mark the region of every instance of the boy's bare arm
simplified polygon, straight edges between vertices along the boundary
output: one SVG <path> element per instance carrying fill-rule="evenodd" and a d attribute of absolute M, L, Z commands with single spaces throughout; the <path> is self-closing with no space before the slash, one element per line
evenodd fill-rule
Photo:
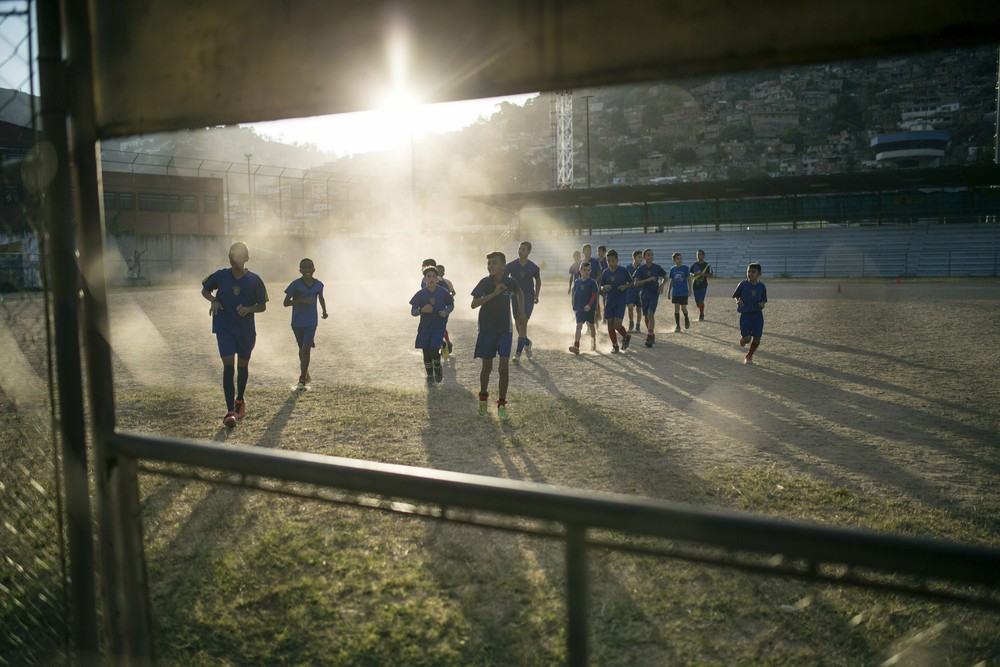
<path fill-rule="evenodd" d="M 221 302 L 217 299 L 213 293 L 204 287 L 201 292 L 203 298 L 211 302 L 209 314 L 214 317 L 217 313 L 223 309 Z"/>
<path fill-rule="evenodd" d="M 327 308 L 324 296 L 321 291 L 318 295 L 319 302 L 321 306 L 322 312 L 322 316 L 325 320 L 328 316 Z"/>

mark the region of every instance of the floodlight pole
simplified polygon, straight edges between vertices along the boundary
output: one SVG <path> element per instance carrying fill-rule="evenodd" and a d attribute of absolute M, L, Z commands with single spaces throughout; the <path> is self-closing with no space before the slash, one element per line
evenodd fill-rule
<path fill-rule="evenodd" d="M 590 103 L 589 101 L 594 95 L 585 95 L 580 98 L 586 101 L 585 111 L 586 125 L 586 153 L 587 175 L 587 188 L 591 188 L 591 171 L 590 148 L 590 133 L 589 110 Z"/>
<path fill-rule="evenodd" d="M 248 192 L 248 206 L 250 213 L 250 227 L 253 232 L 256 232 L 254 211 L 253 208 L 252 189 L 251 168 L 252 152 L 245 155 L 247 162 Z"/>

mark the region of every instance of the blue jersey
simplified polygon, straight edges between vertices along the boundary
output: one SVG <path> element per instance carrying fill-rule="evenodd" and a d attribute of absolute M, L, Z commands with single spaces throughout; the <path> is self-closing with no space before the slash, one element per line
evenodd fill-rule
<path fill-rule="evenodd" d="M 522 267 L 519 258 L 507 264 L 503 276 L 513 278 L 518 284 L 525 296 L 527 300 L 533 300 L 535 295 L 535 280 L 537 277 L 540 283 L 540 271 L 538 266 L 529 259 Z"/>
<path fill-rule="evenodd" d="M 741 300 L 743 305 L 737 307 L 737 312 L 742 313 L 752 313 L 762 311 L 762 304 L 767 302 L 766 286 L 760 280 L 755 285 L 744 279 L 737 287 L 733 294 L 733 298 Z"/>
<path fill-rule="evenodd" d="M 241 305 L 248 307 L 266 303 L 268 299 L 264 283 L 257 274 L 247 271 L 239 278 L 235 277 L 231 268 L 223 268 L 209 275 L 202 282 L 203 289 L 214 293 L 222 307 L 212 319 L 212 333 L 252 337 L 256 335 L 254 316 L 253 312 L 240 316 L 236 308 Z"/>
<path fill-rule="evenodd" d="M 603 272 L 600 282 L 601 288 L 607 285 L 611 285 L 611 290 L 606 293 L 606 304 L 612 306 L 626 303 L 626 290 L 620 290 L 619 287 L 630 284 L 630 277 L 626 268 L 620 265 L 614 269 L 608 268 Z"/>
<path fill-rule="evenodd" d="M 298 278 L 289 284 L 284 293 L 296 301 L 305 298 L 311 298 L 309 304 L 292 304 L 291 327 L 301 327 L 318 326 L 317 306 L 318 298 L 323 292 L 324 285 L 321 281 L 314 279 L 312 286 L 307 286 L 302 278 Z"/>
<path fill-rule="evenodd" d="M 574 283 L 572 294 L 572 307 L 575 312 L 581 312 L 587 304 L 591 305 L 591 311 L 593 311 L 597 301 L 595 297 L 599 292 L 599 288 L 597 283 L 594 279 L 590 278 L 585 279 L 581 278 L 577 278 Z"/>
<path fill-rule="evenodd" d="M 641 298 L 647 300 L 658 297 L 659 278 L 666 278 L 667 274 L 662 267 L 654 263 L 648 265 L 645 262 L 636 269 L 634 276 L 634 281 L 644 280 L 650 277 L 654 277 L 658 279 L 644 284 L 639 287 Z"/>
<path fill-rule="evenodd" d="M 412 307 L 418 311 L 420 320 L 418 324 L 417 339 L 417 347 L 426 347 L 429 345 L 422 345 L 421 341 L 428 342 L 435 333 L 443 336 L 449 314 L 454 308 L 454 299 L 448 290 L 439 284 L 432 292 L 425 286 L 414 295 L 409 302 Z M 430 313 L 419 312 L 421 308 L 429 303 L 433 309 Z M 445 318 L 439 315 L 443 309 L 446 313 Z"/>
<path fill-rule="evenodd" d="M 674 265 L 669 272 L 669 276 L 671 283 L 671 297 L 678 297 L 689 296 L 688 287 L 688 278 L 690 275 L 690 268 L 685 265 Z"/>
<path fill-rule="evenodd" d="M 494 298 L 480 306 L 478 320 L 478 331 L 484 333 L 505 333 L 513 331 L 511 312 L 511 297 L 520 293 L 520 289 L 514 279 L 506 277 L 502 279 L 502 283 L 507 286 L 507 290 L 500 296 Z M 494 292 L 497 286 L 492 277 L 486 275 L 471 292 L 473 299 L 478 299 Z"/>
<path fill-rule="evenodd" d="M 638 287 L 630 286 L 626 292 L 626 303 L 631 304 L 636 302 L 638 298 Z M 635 273 L 638 267 L 630 264 L 625 267 L 629 275 L 630 282 L 634 281 Z"/>

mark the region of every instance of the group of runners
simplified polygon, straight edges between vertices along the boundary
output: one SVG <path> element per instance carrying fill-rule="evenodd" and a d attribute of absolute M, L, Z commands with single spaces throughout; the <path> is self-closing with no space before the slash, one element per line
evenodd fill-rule
<path fill-rule="evenodd" d="M 705 320 L 705 298 L 712 269 L 699 249 L 696 262 L 686 266 L 680 253 L 672 254 L 673 266 L 668 270 L 655 263 L 652 249 L 633 251 L 631 264 L 620 265 L 617 251 L 598 246 L 595 258 L 590 243 L 574 253 L 568 289 L 576 321 L 575 339 L 568 351 L 579 355 L 582 329 L 586 324 L 591 338 L 591 350 L 596 350 L 597 323 L 605 322 L 614 354 L 629 348 L 633 334 L 646 330 L 645 347 L 654 346 L 658 300 L 665 288 L 674 308 L 675 332 L 691 327 L 687 301 L 693 297 L 700 321 Z M 478 414 L 488 413 L 489 387 L 494 359 L 499 358 L 497 412 L 500 419 L 506 421 L 510 363 L 519 364 L 523 354 L 531 359 L 533 343 L 528 335 L 528 323 L 541 291 L 540 267 L 530 260 L 531 242 L 520 243 L 517 258 L 508 263 L 502 251 L 487 254 L 487 273 L 472 290 L 472 310 L 478 309 L 478 333 L 473 356 L 481 360 Z M 245 268 L 250 253 L 246 245 L 238 241 L 229 250 L 230 267 L 212 273 L 202 281 L 202 297 L 210 302 L 209 312 L 223 365 L 222 381 L 227 410 L 223 423 L 231 428 L 246 415 L 245 391 L 249 374 L 248 365 L 256 339 L 254 314 L 266 311 L 268 296 L 261 277 Z M 419 319 L 414 347 L 422 350 L 427 383 L 443 381 L 442 359 L 446 360 L 453 349 L 447 327 L 448 319 L 455 306 L 455 287 L 444 276 L 444 267 L 429 258 L 422 263 L 422 285 L 410 300 L 411 314 Z M 317 303 L 324 319 L 328 317 L 322 282 L 314 278 L 315 266 L 307 257 L 299 265 L 301 277 L 292 281 L 285 290 L 284 306 L 292 308 L 291 324 L 299 352 L 300 377 L 296 388 L 303 391 L 310 380 L 309 364 L 318 322 Z M 733 295 L 740 316 L 741 346 L 749 346 L 743 362 L 751 365 L 763 332 L 763 310 L 767 297 L 759 263 L 751 263 Z M 517 331 L 516 348 L 513 342 L 513 330 Z"/>

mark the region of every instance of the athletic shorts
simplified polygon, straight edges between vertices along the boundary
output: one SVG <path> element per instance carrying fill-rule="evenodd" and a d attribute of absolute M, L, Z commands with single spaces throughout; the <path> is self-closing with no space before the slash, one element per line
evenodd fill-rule
<path fill-rule="evenodd" d="M 760 310 L 755 312 L 745 313 L 740 314 L 740 327 L 741 337 L 753 336 L 754 337 L 762 337 L 764 321 L 763 313 Z"/>
<path fill-rule="evenodd" d="M 534 305 L 534 297 L 529 297 L 524 299 L 525 302 L 524 307 L 525 315 L 526 319 L 530 319 Z M 513 314 L 516 317 L 518 313 L 518 302 L 519 300 L 517 296 L 512 296 L 511 298 Z"/>
<path fill-rule="evenodd" d="M 632 305 L 641 306 L 639 294 L 639 290 L 634 288 L 629 288 L 626 292 L 626 305 Z"/>
<path fill-rule="evenodd" d="M 594 324 L 595 312 L 592 308 L 590 311 L 585 311 L 582 309 L 575 311 L 576 315 L 576 322 L 579 324 Z"/>
<path fill-rule="evenodd" d="M 623 319 L 624 317 L 626 306 L 624 302 L 612 305 L 605 305 L 605 320 L 616 319 Z"/>
<path fill-rule="evenodd" d="M 424 331 L 418 331 L 415 341 L 414 347 L 418 349 L 430 349 L 441 348 L 446 330 L 447 318 L 439 325 Z"/>
<path fill-rule="evenodd" d="M 292 327 L 297 343 L 299 349 L 310 348 L 315 348 L 315 334 L 318 326 L 308 326 L 306 327 Z"/>
<path fill-rule="evenodd" d="M 707 285 L 702 288 L 693 288 L 693 294 L 695 303 L 704 303 L 707 292 Z"/>
<path fill-rule="evenodd" d="M 255 345 L 256 336 L 236 336 L 226 333 L 217 333 L 216 336 L 220 357 L 237 356 L 242 360 L 249 360 Z"/>
<path fill-rule="evenodd" d="M 672 304 L 682 305 L 684 306 L 688 305 L 688 301 L 689 297 L 685 295 L 686 296 L 672 296 Z"/>
<path fill-rule="evenodd" d="M 498 355 L 502 358 L 509 358 L 512 345 L 513 332 L 493 333 L 487 333 L 479 332 L 477 339 L 474 354 L 474 358 L 491 359 Z"/>
<path fill-rule="evenodd" d="M 651 314 L 655 314 L 658 303 L 659 293 L 652 297 L 641 297 L 641 307 L 643 315 Z"/>

